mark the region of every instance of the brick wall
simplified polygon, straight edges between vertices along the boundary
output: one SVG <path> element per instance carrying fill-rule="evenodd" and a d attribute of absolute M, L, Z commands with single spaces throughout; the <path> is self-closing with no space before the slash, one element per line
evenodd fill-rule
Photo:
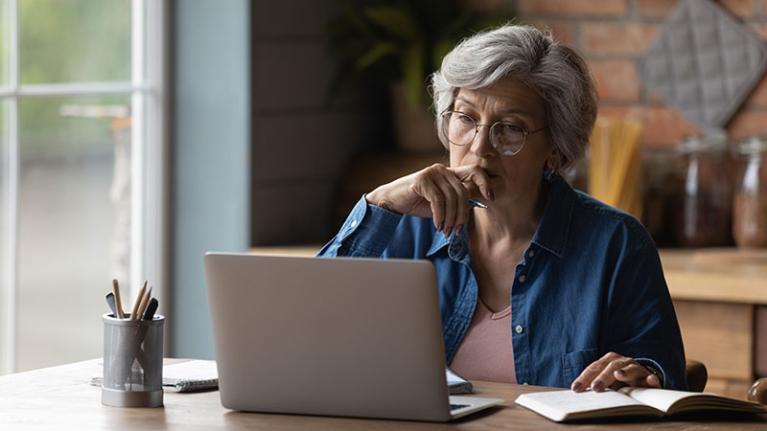
<path fill-rule="evenodd" d="M 679 114 L 668 108 L 644 88 L 639 81 L 639 60 L 652 41 L 654 36 L 666 17 L 676 6 L 678 0 L 516 0 L 515 7 L 520 19 L 531 24 L 549 27 L 559 40 L 577 49 L 587 60 L 596 82 L 600 100 L 600 113 L 607 115 L 628 115 L 639 119 L 644 123 L 643 144 L 647 146 L 672 145 L 688 134 L 695 132 L 696 128 Z M 763 79 L 727 127 L 733 140 L 757 133 L 767 133 L 767 79 Z M 767 41 L 767 0 L 720 0 L 719 4 L 749 26 Z M 501 0 L 482 0 L 477 3 L 501 5 Z"/>

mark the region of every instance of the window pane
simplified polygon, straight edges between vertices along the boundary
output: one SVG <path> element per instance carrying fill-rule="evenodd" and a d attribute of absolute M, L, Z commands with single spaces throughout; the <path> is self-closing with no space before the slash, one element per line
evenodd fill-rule
<path fill-rule="evenodd" d="M 10 17 L 9 14 L 10 0 L 0 0 L 0 87 L 6 86 L 8 84 L 9 74 L 9 53 L 10 44 L 9 21 Z"/>
<path fill-rule="evenodd" d="M 20 79 L 23 84 L 95 81 L 130 81 L 131 36 L 131 0 L 24 0 L 19 2 L 20 12 Z"/>
<path fill-rule="evenodd" d="M 23 370 L 100 356 L 102 341 L 101 314 L 107 310 L 104 295 L 111 290 L 111 278 L 127 279 L 129 262 L 130 168 L 130 120 L 128 116 L 129 96 L 24 98 L 20 102 L 20 145 L 19 248 L 18 369 Z M 133 302 L 127 298 L 122 302 L 128 306 Z"/>
<path fill-rule="evenodd" d="M 8 168 L 9 164 L 8 155 L 8 132 L 7 127 L 8 101 L 0 98 L 0 309 L 4 315 L 0 315 L 0 372 L 7 364 L 3 363 L 5 355 L 9 353 L 2 350 L 6 344 L 5 315 L 7 294 L 10 288 L 7 283 L 9 251 L 9 220 L 8 213 L 9 209 L 8 182 Z"/>

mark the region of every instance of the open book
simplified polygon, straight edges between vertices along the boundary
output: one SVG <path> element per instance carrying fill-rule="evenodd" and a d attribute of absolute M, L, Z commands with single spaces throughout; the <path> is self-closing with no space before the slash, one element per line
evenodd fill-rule
<path fill-rule="evenodd" d="M 576 393 L 570 390 L 530 393 L 522 394 L 514 402 L 556 422 L 576 420 L 626 416 L 653 416 L 660 417 L 682 413 L 695 412 L 725 411 L 751 413 L 767 413 L 765 407 L 757 403 L 728 398 L 709 393 L 702 393 L 646 388 L 635 388 L 625 387 L 617 391 L 589 392 Z"/>

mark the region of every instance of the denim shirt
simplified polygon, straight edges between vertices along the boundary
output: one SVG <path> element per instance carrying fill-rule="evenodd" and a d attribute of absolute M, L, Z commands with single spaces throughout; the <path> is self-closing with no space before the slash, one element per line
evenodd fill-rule
<path fill-rule="evenodd" d="M 686 390 L 684 350 L 677 320 L 654 242 L 640 223 L 629 215 L 573 189 L 557 174 L 542 180 L 548 183 L 545 208 L 539 225 L 522 261 L 508 263 L 517 267 L 511 291 L 511 332 L 517 382 L 536 385 L 567 387 L 591 363 L 610 351 L 632 358 L 661 372 L 663 388 Z M 472 269 L 468 240 L 464 234 L 446 236 L 435 229 L 431 219 L 397 214 L 367 203 L 362 196 L 335 237 L 321 249 L 319 256 L 336 256 L 429 259 L 436 270 L 447 364 L 451 362 L 466 333 L 473 316 L 478 296 L 478 284 Z"/>

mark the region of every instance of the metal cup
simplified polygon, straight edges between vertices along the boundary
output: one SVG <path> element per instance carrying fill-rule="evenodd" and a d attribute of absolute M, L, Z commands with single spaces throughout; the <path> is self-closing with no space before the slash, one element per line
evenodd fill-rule
<path fill-rule="evenodd" d="M 119 407 L 159 407 L 163 405 L 162 373 L 163 359 L 163 344 L 164 316 L 157 315 L 151 320 L 129 320 L 115 318 L 112 313 L 103 315 L 104 329 L 104 344 L 102 398 L 102 404 Z"/>

